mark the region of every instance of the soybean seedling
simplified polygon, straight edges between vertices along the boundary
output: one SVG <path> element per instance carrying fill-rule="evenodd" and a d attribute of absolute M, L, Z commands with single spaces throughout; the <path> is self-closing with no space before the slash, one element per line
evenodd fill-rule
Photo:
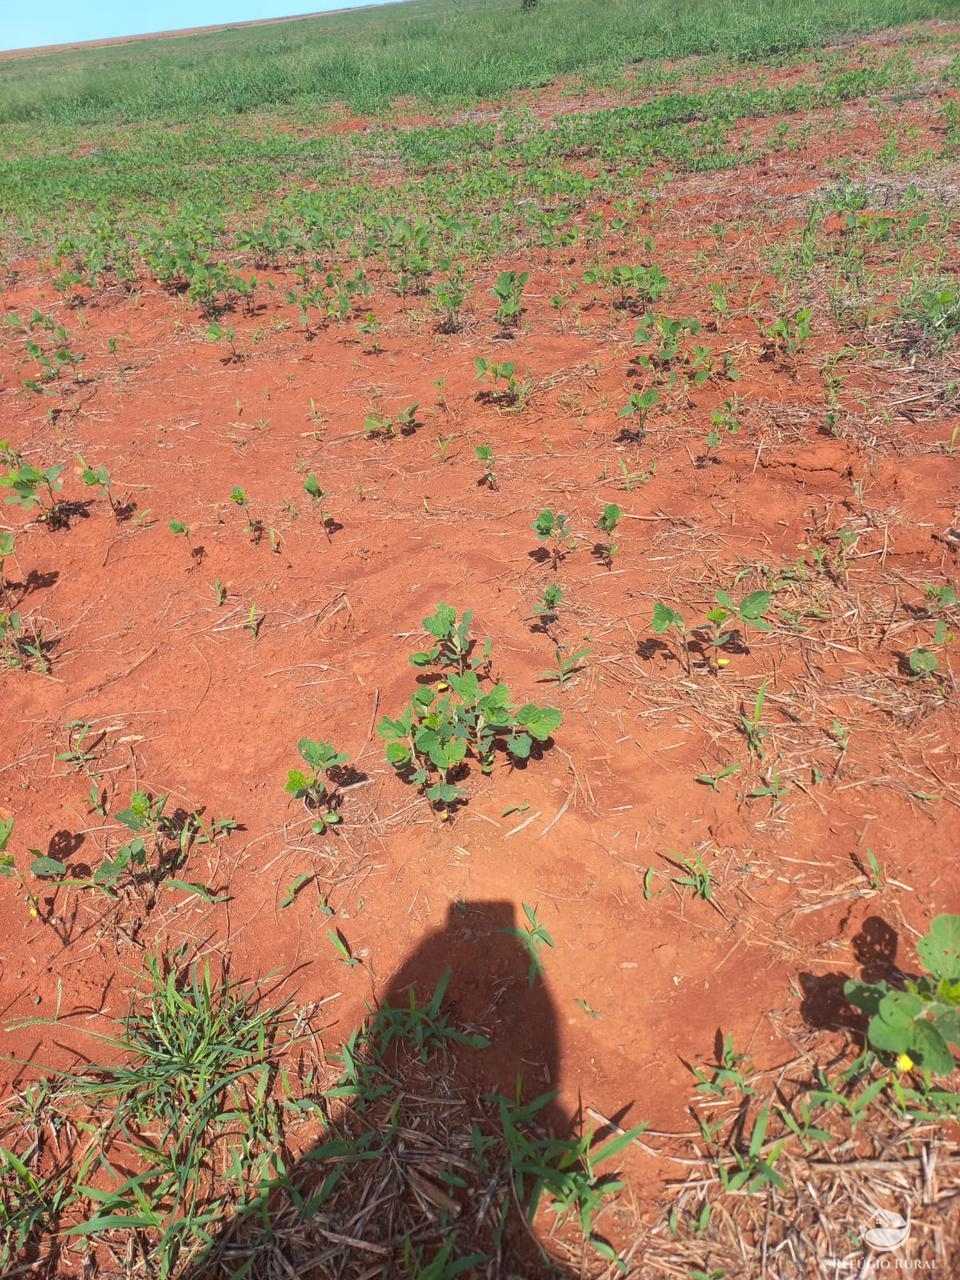
<path fill-rule="evenodd" d="M 485 469 L 477 483 L 481 486 L 496 492 L 498 485 L 495 470 L 495 456 L 492 447 L 488 445 L 475 446 L 475 456 Z"/>
<path fill-rule="evenodd" d="M 512 327 L 518 325 L 523 312 L 522 293 L 529 280 L 529 272 L 500 271 L 492 291 L 498 301 L 497 320 L 505 327 Z"/>
<path fill-rule="evenodd" d="M 454 436 L 448 436 L 438 435 L 437 440 L 438 447 L 437 452 L 441 465 L 445 465 L 447 460 L 447 450 L 455 438 Z"/>
<path fill-rule="evenodd" d="M 731 438 L 739 432 L 742 426 L 739 416 L 741 402 L 739 397 L 734 396 L 724 401 L 722 406 L 711 413 L 711 429 L 705 439 L 707 452 L 705 459 L 711 457 L 725 439 Z"/>
<path fill-rule="evenodd" d="M 958 604 L 958 596 L 956 591 L 952 586 L 945 584 L 940 585 L 926 584 L 923 589 L 925 610 L 928 616 L 936 616 L 946 609 Z"/>
<path fill-rule="evenodd" d="M 168 522 L 168 527 L 171 533 L 175 535 L 184 537 L 190 551 L 191 556 L 194 560 L 199 562 L 203 557 L 203 548 L 192 545 L 189 526 L 184 522 L 178 519 L 173 519 Z"/>
<path fill-rule="evenodd" d="M 255 546 L 262 540 L 264 529 L 263 521 L 259 518 L 253 516 L 250 510 L 249 499 L 245 489 L 238 486 L 233 489 L 229 495 L 230 501 L 243 511 L 246 519 L 246 530 L 251 536 L 251 540 Z"/>
<path fill-rule="evenodd" d="M 483 379 L 488 373 L 494 385 L 494 390 L 485 390 L 478 393 L 477 399 L 487 403 L 516 407 L 521 410 L 525 404 L 531 388 L 531 380 L 520 380 L 515 375 L 515 363 L 511 361 L 507 362 L 490 362 L 478 357 L 473 360 L 477 379 Z M 501 382 L 506 384 L 501 388 L 497 384 Z"/>
<path fill-rule="evenodd" d="M 454 669 L 462 676 L 467 670 L 480 671 L 488 666 L 492 642 L 487 641 L 478 655 L 473 655 L 474 643 L 469 636 L 469 629 L 474 615 L 472 611 L 465 611 L 461 620 L 457 621 L 456 610 L 442 601 L 433 614 L 423 619 L 423 627 L 437 642 L 428 650 L 416 652 L 410 658 L 411 665 L 423 668 L 435 666 Z"/>
<path fill-rule="evenodd" d="M 731 624 L 738 622 L 742 624 L 744 632 L 751 626 L 760 631 L 771 631 L 771 626 L 763 619 L 773 599 L 771 591 L 759 591 L 747 594 L 738 604 L 734 602 L 726 591 L 721 590 L 715 595 L 716 604 L 708 611 L 702 632 L 706 632 L 705 642 L 715 653 L 712 669 L 715 673 L 720 664 L 726 665 L 726 661 L 715 656 L 734 639 L 736 632 Z"/>
<path fill-rule="evenodd" d="M 129 518 L 135 508 L 133 504 L 118 502 L 114 496 L 112 490 L 110 473 L 104 465 L 95 469 L 88 466 L 82 457 L 79 460 L 82 468 L 81 477 L 87 486 L 100 488 L 107 500 L 115 519 L 119 522 Z"/>
<path fill-rule="evenodd" d="M 597 525 L 599 531 L 610 538 L 614 532 L 623 514 L 622 509 L 616 504 L 608 504 L 599 518 Z M 614 557 L 618 550 L 618 546 L 609 541 L 595 545 L 594 552 L 608 568 L 612 567 Z"/>
<path fill-rule="evenodd" d="M 647 419 L 651 410 L 657 403 L 659 395 L 655 387 L 641 393 L 632 393 L 624 407 L 619 411 L 618 416 L 621 420 L 629 421 L 630 425 L 623 425 L 619 435 L 620 440 L 641 442 L 645 437 Z"/>
<path fill-rule="evenodd" d="M 405 409 L 399 412 L 394 420 L 402 435 L 408 435 L 413 434 L 418 424 L 417 413 L 419 406 L 419 402 L 414 402 Z"/>
<path fill-rule="evenodd" d="M 62 465 L 56 465 L 42 470 L 25 463 L 18 455 L 8 455 L 16 464 L 6 475 L 0 475 L 0 487 L 10 489 L 11 493 L 6 500 L 7 504 L 20 506 L 29 512 L 35 505 L 42 508 L 37 520 L 56 528 L 61 522 L 61 504 L 55 496 L 63 486 L 59 477 L 64 469 Z"/>
<path fill-rule="evenodd" d="M 340 823 L 339 802 L 335 781 L 336 771 L 348 762 L 349 757 L 327 742 L 302 738 L 298 744 L 299 755 L 309 767 L 309 772 L 299 769 L 289 770 L 286 792 L 303 801 L 304 807 L 315 817 L 311 829 L 314 834 L 322 834 L 330 827 Z"/>
<path fill-rule="evenodd" d="M 328 495 L 322 487 L 315 473 L 310 473 L 304 483 L 304 489 L 314 503 L 319 505 L 321 524 L 329 542 L 336 523 L 326 514 L 324 507 L 325 500 Z"/>
<path fill-rule="evenodd" d="M 540 542 L 544 544 L 555 571 L 572 547 L 572 541 L 569 529 L 569 517 L 563 514 L 555 513 L 549 509 L 544 509 L 538 515 L 532 526 Z"/>
<path fill-rule="evenodd" d="M 652 628 L 655 634 L 664 635 L 671 631 L 676 631 L 679 637 L 678 649 L 681 660 L 688 674 L 691 674 L 691 662 L 687 637 L 687 630 L 685 621 L 682 615 L 659 600 L 653 607 Z"/>
<path fill-rule="evenodd" d="M 544 590 L 539 601 L 533 605 L 533 615 L 539 620 L 537 628 L 549 633 L 549 628 L 558 622 L 558 609 L 563 597 L 563 591 L 557 583 L 551 583 Z"/>

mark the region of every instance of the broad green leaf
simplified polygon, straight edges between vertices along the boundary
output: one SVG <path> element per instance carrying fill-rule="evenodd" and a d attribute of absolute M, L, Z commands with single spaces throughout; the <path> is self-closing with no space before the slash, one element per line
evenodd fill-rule
<path fill-rule="evenodd" d="M 453 690 L 466 702 L 472 704 L 477 702 L 480 696 L 480 686 L 479 679 L 475 672 L 469 671 L 461 675 L 453 673 L 449 675 L 448 682 Z"/>
<path fill-rule="evenodd" d="M 681 631 L 685 629 L 683 616 L 665 604 L 658 601 L 653 607 L 652 629 L 657 634 L 664 634 L 670 627 L 675 627 Z"/>
<path fill-rule="evenodd" d="M 387 743 L 385 752 L 387 760 L 394 768 L 401 768 L 412 762 L 412 754 L 405 742 L 392 741 Z"/>
<path fill-rule="evenodd" d="M 452 784 L 441 782 L 428 788 L 426 792 L 427 798 L 433 802 L 440 802 L 450 804 L 464 797 L 464 793 L 460 788 Z"/>
<path fill-rule="evenodd" d="M 311 781 L 306 774 L 299 770 L 290 770 L 288 773 L 288 780 L 286 786 L 286 792 L 295 795 L 297 795 L 308 790 Z"/>
<path fill-rule="evenodd" d="M 550 707 L 542 707 L 536 704 L 528 703 L 520 707 L 516 714 L 516 720 L 536 741 L 545 742 L 560 725 L 563 719 L 562 712 L 558 709 Z"/>
<path fill-rule="evenodd" d="M 434 614 L 423 619 L 422 625 L 427 632 L 438 639 L 444 639 L 449 635 L 456 620 L 456 610 L 442 601 L 437 607 Z"/>
<path fill-rule="evenodd" d="M 409 713 L 406 713 L 401 719 L 393 719 L 384 716 L 378 723 L 376 727 L 377 732 L 382 738 L 387 739 L 408 736 L 411 727 Z"/>
<path fill-rule="evenodd" d="M 928 933 L 917 942 L 917 953 L 928 971 L 937 979 L 952 981 L 960 980 L 960 915 L 950 915 L 944 914 L 937 917 L 931 922 Z"/>
<path fill-rule="evenodd" d="M 411 655 L 409 660 L 412 665 L 419 667 L 426 667 L 435 662 L 440 653 L 439 646 L 429 651 L 419 651 Z"/>
<path fill-rule="evenodd" d="M 924 1001 L 914 993 L 903 991 L 893 991 L 887 993 L 881 1000 L 878 1012 L 870 1021 L 868 1032 L 871 1044 L 877 1049 L 898 1054 L 907 1052 L 913 1044 L 915 1021 L 923 1016 L 926 1007 Z"/>
<path fill-rule="evenodd" d="M 844 985 L 844 995 L 851 1004 L 865 1012 L 872 1017 L 879 1012 L 881 1000 L 889 990 L 887 982 L 871 983 L 865 983 L 855 980 L 848 980 Z"/>
<path fill-rule="evenodd" d="M 751 593 L 744 597 L 741 602 L 739 611 L 742 618 L 749 621 L 755 620 L 762 617 L 769 607 L 773 597 L 771 592 L 763 590 Z"/>
<path fill-rule="evenodd" d="M 34 859 L 31 864 L 31 873 L 39 878 L 53 878 L 65 874 L 69 868 L 60 860 L 50 857 L 41 856 Z"/>
<path fill-rule="evenodd" d="M 941 1075 L 951 1074 L 957 1064 L 938 1028 L 932 1022 L 920 1021 L 914 1025 L 910 1055 L 925 1069 Z"/>

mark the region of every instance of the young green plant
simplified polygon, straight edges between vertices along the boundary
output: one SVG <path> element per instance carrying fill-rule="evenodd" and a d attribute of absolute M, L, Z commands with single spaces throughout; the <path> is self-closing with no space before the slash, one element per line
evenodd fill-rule
<path fill-rule="evenodd" d="M 349 759 L 348 755 L 338 751 L 331 743 L 303 738 L 298 742 L 298 752 L 308 768 L 289 770 L 286 792 L 302 802 L 314 819 L 311 829 L 314 834 L 322 834 L 341 821 L 339 810 L 340 801 L 336 781 L 339 772 Z"/>

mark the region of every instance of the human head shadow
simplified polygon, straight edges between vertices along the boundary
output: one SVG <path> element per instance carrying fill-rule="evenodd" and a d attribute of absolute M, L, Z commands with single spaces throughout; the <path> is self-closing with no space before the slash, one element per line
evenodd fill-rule
<path fill-rule="evenodd" d="M 285 1175 L 237 1212 L 202 1257 L 183 1274 L 183 1280 L 225 1280 L 241 1274 L 253 1280 L 292 1275 L 341 1280 L 404 1280 L 449 1250 L 448 1264 L 477 1254 L 477 1263 L 462 1274 L 498 1280 L 571 1280 L 574 1273 L 548 1256 L 522 1218 L 534 1179 L 527 1179 L 520 1195 L 498 1127 L 504 1115 L 520 1116 L 532 1155 L 552 1138 L 567 1139 L 577 1126 L 552 1095 L 528 1115 L 522 1107 L 558 1089 L 560 1052 L 556 1013 L 528 940 L 509 901 L 458 901 L 450 905 L 444 925 L 426 936 L 378 994 L 377 1009 L 341 1053 L 344 1072 L 335 1095 L 348 1098 L 342 1106 L 327 1093 L 320 1106 L 326 1122 L 314 1146 L 288 1164 Z"/>
<path fill-rule="evenodd" d="M 800 1012 L 808 1027 L 818 1030 L 850 1030 L 860 1039 L 865 1037 L 867 1018 L 861 1010 L 850 1004 L 843 988 L 852 975 L 841 971 L 818 975 L 800 972 L 799 981 L 803 994 Z M 881 916 L 866 918 L 851 944 L 853 955 L 859 967 L 859 980 L 869 983 L 885 981 L 894 986 L 899 985 L 903 976 L 897 965 L 898 934 Z"/>

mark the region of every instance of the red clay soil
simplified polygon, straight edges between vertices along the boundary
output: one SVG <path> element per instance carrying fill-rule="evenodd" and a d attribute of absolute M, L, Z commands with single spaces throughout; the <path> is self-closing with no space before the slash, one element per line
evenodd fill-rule
<path fill-rule="evenodd" d="M 779 290 L 762 253 L 795 233 L 833 166 L 830 140 L 815 126 L 807 142 L 757 168 L 676 180 L 629 231 L 634 246 L 649 231 L 674 292 L 657 309 L 705 322 L 698 340 L 735 355 L 742 379 L 663 392 L 641 443 L 620 439 L 619 408 L 647 376 L 633 364 L 636 317 L 584 282 L 586 246 L 479 271 L 463 332 L 438 335 L 427 301 L 374 288 L 381 352 L 344 324 L 306 340 L 283 293 L 260 285 L 257 314 L 228 316 L 242 358 L 230 362 L 188 303 L 144 279 L 135 293 L 106 292 L 71 310 L 34 263 L 20 263 L 3 310 L 52 314 L 86 355 L 81 380 L 40 397 L 22 389 L 21 348 L 4 334 L 0 434 L 36 463 L 67 462 L 63 498 L 87 505 L 56 531 L 9 507 L 2 518 L 19 536 L 5 575 L 22 611 L 53 641 L 50 672 L 3 671 L 0 804 L 16 817 L 14 852 L 54 853 L 81 876 L 119 843 L 117 821 L 89 812 L 89 781 L 63 760 L 71 720 L 106 733 L 98 763 L 114 814 L 136 787 L 243 825 L 232 837 L 193 852 L 183 875 L 230 895 L 219 906 L 164 888 L 153 908 L 74 889 L 40 892 L 40 919 L 31 917 L 14 881 L 0 881 L 3 1055 L 36 1065 L 65 1065 L 92 1048 L 85 1034 L 125 1011 L 146 946 L 229 956 L 233 976 L 282 975 L 280 992 L 317 1009 L 325 1048 L 335 1051 L 430 932 L 462 918 L 468 940 L 471 903 L 531 904 L 555 943 L 541 954 L 550 1001 L 525 1063 L 530 1084 L 557 1087 L 562 1111 L 686 1132 L 691 1062 L 709 1058 L 719 1030 L 764 1069 L 796 1057 L 806 981 L 859 970 L 852 942 L 868 918 L 882 918 L 897 933 L 903 964 L 932 915 L 960 908 L 957 874 L 958 716 L 953 672 L 922 682 L 902 673 L 903 655 L 924 631 L 899 606 L 922 600 L 924 583 L 956 582 L 958 548 L 945 536 L 960 503 L 956 458 L 943 452 L 957 414 L 929 391 L 933 359 L 876 347 L 842 363 L 844 435 L 829 435 L 820 364 L 845 344 L 830 322 L 819 324 L 801 358 L 765 358 L 748 305 L 773 314 Z M 493 669 L 517 698 L 560 706 L 565 720 L 540 760 L 468 778 L 469 803 L 446 822 L 388 768 L 375 724 L 404 707 L 418 676 L 407 657 L 424 644 L 421 621 L 441 601 L 474 613 L 473 633 L 493 640 Z M 719 587 L 741 593 L 779 576 L 778 606 L 819 610 L 803 641 L 781 620 L 771 634 L 751 631 L 714 675 L 698 660 L 689 674 L 649 622 L 657 599 L 701 619 Z M 283 790 L 303 736 L 335 741 L 361 777 L 343 792 L 342 827 L 323 837 Z M 479 400 L 473 358 L 509 359 L 533 386 L 522 412 Z M 553 580 L 565 593 L 555 638 L 584 661 L 563 689 L 542 677 L 555 663 L 555 640 L 537 629 L 532 606 Z M 504 339 L 488 293 L 498 268 L 530 270 L 522 325 Z M 544 506 L 569 514 L 576 545 L 555 571 L 538 559 L 532 521 Z M 716 245 L 716 220 L 730 228 L 706 275 L 729 291 L 731 314 L 716 333 L 696 253 Z M 734 393 L 742 399 L 743 430 L 702 461 L 712 411 Z M 125 523 L 79 477 L 78 456 L 110 470 L 116 495 L 137 508 Z M 395 414 L 417 400 L 419 427 L 390 440 L 364 438 L 367 413 Z M 612 568 L 593 553 L 598 514 L 613 501 L 624 508 Z M 670 1170 L 634 1150 L 624 1160 L 646 1206 Z M 764 760 L 750 756 L 740 723 L 766 680 Z M 701 857 L 712 876 L 712 902 L 678 884 L 677 857 Z M 845 564 L 797 584 L 784 570 L 834 556 L 846 529 Z M 534 1049 L 553 1020 L 559 1047 L 557 1079 Z M 256 541 L 229 493 L 239 485 L 266 532 Z M 479 444 L 494 447 L 498 488 L 480 485 Z M 876 149 L 875 123 L 865 118 L 843 154 Z M 302 487 L 309 472 L 320 477 L 332 533 Z M 871 850 L 888 882 L 879 893 L 855 864 Z M 334 923 L 361 964 L 344 966 L 327 937 Z M 501 1018 L 494 1000 L 470 1016 L 495 1037 Z M 281 908 L 288 887 L 306 871 L 317 881 Z M 773 781 L 786 787 L 780 799 L 750 795 Z M 31 1072 L 5 1066 L 5 1093 Z M 169 532 L 171 518 L 187 523 L 190 541 Z M 740 771 L 708 786 L 729 763 Z"/>

